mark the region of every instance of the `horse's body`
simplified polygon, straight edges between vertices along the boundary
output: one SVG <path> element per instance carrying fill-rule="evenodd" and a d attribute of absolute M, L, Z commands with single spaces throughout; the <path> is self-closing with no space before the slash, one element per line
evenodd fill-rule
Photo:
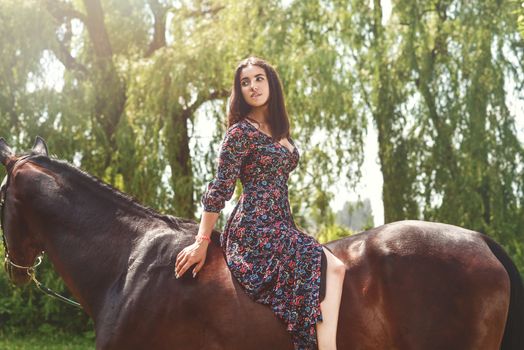
<path fill-rule="evenodd" d="M 10 257 L 16 264 L 30 266 L 40 250 L 45 250 L 68 287 L 95 323 L 97 349 L 258 350 L 293 350 L 291 338 L 269 307 L 253 302 L 236 282 L 227 268 L 218 240 L 219 232 L 214 231 L 204 267 L 195 279 L 188 272 L 179 279 L 174 278 L 174 262 L 179 250 L 193 242 L 199 225 L 193 221 L 160 215 L 143 207 L 68 165 L 48 158 L 46 146 L 37 143 L 32 156 L 21 161 L 0 141 L 0 160 L 7 166 L 10 176 L 6 197 L 4 225 Z M 484 235 L 451 225 L 414 221 L 403 221 L 382 226 L 360 234 L 326 244 L 347 266 L 339 322 L 337 340 L 338 350 L 351 349 L 499 349 L 503 336 L 505 349 L 522 349 L 524 313 L 522 282 L 512 262 L 498 245 Z M 10 267 L 9 272 L 15 282 L 28 282 L 23 272 Z"/>

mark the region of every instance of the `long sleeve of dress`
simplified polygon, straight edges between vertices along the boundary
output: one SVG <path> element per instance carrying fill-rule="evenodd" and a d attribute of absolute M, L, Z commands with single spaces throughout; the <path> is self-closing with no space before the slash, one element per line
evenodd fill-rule
<path fill-rule="evenodd" d="M 240 174 L 242 163 L 247 152 L 247 141 L 245 133 L 238 124 L 234 124 L 227 130 L 220 147 L 217 172 L 215 178 L 207 184 L 206 189 L 201 199 L 204 211 L 219 213 L 224 207 L 226 201 L 230 200 L 234 192 L 236 181 Z"/>

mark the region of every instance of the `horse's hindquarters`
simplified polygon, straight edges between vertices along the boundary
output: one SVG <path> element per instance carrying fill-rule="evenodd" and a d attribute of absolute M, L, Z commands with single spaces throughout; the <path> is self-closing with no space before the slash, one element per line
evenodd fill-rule
<path fill-rule="evenodd" d="M 421 234 L 416 232 L 403 232 L 402 235 L 367 235 L 364 242 L 354 242 L 345 248 L 349 269 L 346 277 L 337 340 L 340 349 L 447 349 L 451 350 L 482 349 L 499 349 L 504 329 L 509 301 L 509 280 L 505 269 L 481 241 L 480 237 L 471 235 L 462 240 L 449 239 L 445 236 Z"/>

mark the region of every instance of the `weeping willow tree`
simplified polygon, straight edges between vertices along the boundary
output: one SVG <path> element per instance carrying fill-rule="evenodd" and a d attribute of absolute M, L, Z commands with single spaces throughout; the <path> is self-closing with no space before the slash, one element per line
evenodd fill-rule
<path fill-rule="evenodd" d="M 351 57 L 360 83 L 356 91 L 363 100 L 378 132 L 379 156 L 384 182 L 383 196 L 386 222 L 409 218 L 420 218 L 459 225 L 490 234 L 502 242 L 519 261 L 520 266 L 524 266 L 522 250 L 524 243 L 524 194 L 523 145 L 517 134 L 515 119 L 520 112 L 515 107 L 517 100 L 522 98 L 523 64 L 523 42 L 518 30 L 514 2 L 479 1 L 471 2 L 449 1 L 393 1 L 392 16 L 386 20 L 379 0 L 367 7 L 356 1 L 351 3 L 351 14 L 340 15 L 342 36 L 347 44 L 347 55 Z"/>
<path fill-rule="evenodd" d="M 60 157 L 75 161 L 85 169 L 155 208 L 186 217 L 194 217 L 203 185 L 213 175 L 208 171 L 216 166 L 216 147 L 225 127 L 225 107 L 235 65 L 240 59 L 253 54 L 266 58 L 278 68 L 284 82 L 296 139 L 306 141 L 300 145 L 305 155 L 301 174 L 298 178 L 297 196 L 306 200 L 296 210 L 319 206 L 320 214 L 329 210 L 329 187 L 342 175 L 343 164 L 357 172 L 362 159 L 361 121 L 351 106 L 351 96 L 345 93 L 348 83 L 343 78 L 337 46 L 329 35 L 331 24 L 327 7 L 316 1 L 294 2 L 285 5 L 280 2 L 196 1 L 167 2 L 157 1 L 111 1 L 89 0 L 74 2 L 55 0 L 27 1 L 19 5 L 5 0 L 4 5 L 22 22 L 30 8 L 40 19 L 26 24 L 28 32 L 40 32 L 41 38 L 34 35 L 18 36 L 16 23 L 6 35 L 18 37 L 15 45 L 23 41 L 27 45 L 38 39 L 38 44 L 24 54 L 24 60 L 33 60 L 35 67 L 18 72 L 26 81 L 13 94 L 19 96 L 39 95 L 41 99 L 31 105 L 31 115 L 26 118 L 18 111 L 11 109 L 12 118 L 6 126 L 8 138 L 26 146 L 37 132 L 46 137 L 52 149 L 60 149 Z M 197 115 L 207 115 L 215 132 L 211 147 L 203 140 L 195 126 Z M 49 61 L 58 66 L 59 88 L 51 89 L 43 83 L 51 68 Z M 310 143 L 315 132 L 334 136 Z M 31 94 L 26 89 L 27 81 L 33 79 L 38 86 Z M 323 102 L 335 95 L 341 99 L 332 105 Z M 351 144 L 342 143 L 342 139 L 352 140 Z M 28 125 L 21 125 L 20 120 L 26 120 Z M 358 176 L 350 176 L 355 184 Z"/>
<path fill-rule="evenodd" d="M 517 17 L 519 29 L 521 33 L 521 34 L 524 38 L 524 2 L 517 0 L 518 1 L 514 1 L 515 7 L 517 7 L 517 9 L 515 11 Z"/>
<path fill-rule="evenodd" d="M 329 215 L 329 186 L 343 174 L 343 167 L 357 169 L 362 157 L 362 120 L 352 107 L 337 46 L 330 34 L 329 8 L 315 1 L 298 2 L 180 1 L 66 1 L 56 0 L 15 2 L 0 1 L 3 36 L 12 40 L 2 42 L 2 70 L 0 110 L 1 135 L 20 152 L 28 150 L 36 134 L 47 140 L 51 152 L 79 166 L 158 210 L 185 217 L 194 217 L 204 184 L 214 176 L 218 146 L 225 130 L 226 104 L 236 62 L 249 55 L 259 55 L 275 65 L 282 78 L 292 119 L 293 135 L 302 153 L 301 166 L 294 175 L 291 201 L 299 223 L 307 225 L 309 216 L 321 224 Z M 7 297 L 1 301 L 0 320 L 13 326 L 33 327 L 43 322 L 66 325 L 71 329 L 81 328 L 87 324 L 85 317 L 79 320 L 77 313 L 29 288 L 22 291 L 13 290 L 2 275 L 0 287 Z M 54 274 L 46 272 L 42 277 L 47 284 L 68 295 L 65 288 Z M 208 140 L 198 126 L 201 119 L 206 121 L 204 128 L 214 130 Z M 325 104 L 326 100 L 339 95 L 338 103 Z M 50 272 L 51 266 L 46 262 L 43 269 Z M 38 317 L 25 317 L 33 311 Z M 32 300 L 32 304 L 25 306 L 24 300 Z"/>

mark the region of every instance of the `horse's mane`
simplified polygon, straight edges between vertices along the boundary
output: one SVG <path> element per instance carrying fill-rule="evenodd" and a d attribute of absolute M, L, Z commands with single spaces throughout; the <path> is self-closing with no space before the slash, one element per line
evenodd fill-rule
<path fill-rule="evenodd" d="M 41 155 L 31 157 L 30 161 L 31 161 L 47 168 L 51 166 L 57 171 L 63 171 L 76 176 L 85 181 L 86 184 L 96 190 L 108 191 L 115 200 L 129 208 L 137 210 L 155 218 L 162 220 L 172 227 L 178 228 L 180 223 L 187 223 L 194 222 L 194 220 L 186 218 L 181 218 L 170 215 L 161 214 L 155 210 L 140 203 L 133 197 L 119 190 L 95 176 L 88 173 L 78 168 L 72 164 L 66 161 Z"/>

